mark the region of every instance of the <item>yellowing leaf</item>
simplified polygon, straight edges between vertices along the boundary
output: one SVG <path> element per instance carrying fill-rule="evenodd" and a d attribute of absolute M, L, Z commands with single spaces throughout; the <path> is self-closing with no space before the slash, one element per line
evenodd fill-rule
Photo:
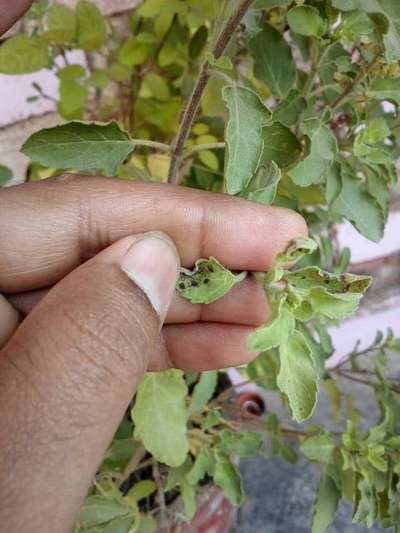
<path fill-rule="evenodd" d="M 98 49 L 106 42 L 107 36 L 107 25 L 105 19 L 95 4 L 87 0 L 79 0 L 76 10 L 76 12 L 78 23 L 78 46 L 84 50 L 89 51 Z"/>
<path fill-rule="evenodd" d="M 171 159 L 169 155 L 165 154 L 159 154 L 155 153 L 150 155 L 147 159 L 147 166 L 149 171 L 152 176 L 158 180 L 163 182 L 167 182 L 168 177 L 168 173 Z"/>
<path fill-rule="evenodd" d="M 170 466 L 177 467 L 183 463 L 189 450 L 187 435 L 187 412 L 185 404 L 187 389 L 182 372 L 177 370 L 170 370 L 165 372 L 149 373 L 144 376 L 138 388 L 136 399 L 132 414 L 135 425 L 135 437 L 142 440 L 145 447 L 157 460 Z"/>
<path fill-rule="evenodd" d="M 201 162 L 207 167 L 215 171 L 219 171 L 219 161 L 217 156 L 210 150 L 203 150 L 198 152 L 198 156 Z"/>
<path fill-rule="evenodd" d="M 17 34 L 4 42 L 0 47 L 0 73 L 7 74 L 25 74 L 35 72 L 50 65 L 50 57 L 47 43 L 39 37 L 33 37 L 23 34 Z"/>
<path fill-rule="evenodd" d="M 76 36 L 77 26 L 77 19 L 73 10 L 62 4 L 55 3 L 49 7 L 47 22 L 47 31 L 41 36 L 47 40 L 57 44 L 63 44 L 72 42 Z"/>

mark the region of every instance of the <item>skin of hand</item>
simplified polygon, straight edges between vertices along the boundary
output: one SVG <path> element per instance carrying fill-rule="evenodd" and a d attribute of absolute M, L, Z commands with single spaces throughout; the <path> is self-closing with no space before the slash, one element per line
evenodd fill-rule
<path fill-rule="evenodd" d="M 289 241 L 307 233 L 303 218 L 289 210 L 253 204 L 240 199 L 162 184 L 129 182 L 100 178 L 65 175 L 59 178 L 2 189 L 0 195 L 0 294 L 0 362 L 0 521 L 2 530 L 12 533 L 62 533 L 71 531 L 96 470 L 144 372 L 174 367 L 200 371 L 245 363 L 253 357 L 246 347 L 246 339 L 251 330 L 269 318 L 263 291 L 250 276 L 222 299 L 207 306 L 194 305 L 178 296 L 174 290 L 180 264 L 190 268 L 197 258 L 214 256 L 232 270 L 266 271 Z M 29 5 L 29 1 L 0 2 L 0 28 L 7 29 Z"/>

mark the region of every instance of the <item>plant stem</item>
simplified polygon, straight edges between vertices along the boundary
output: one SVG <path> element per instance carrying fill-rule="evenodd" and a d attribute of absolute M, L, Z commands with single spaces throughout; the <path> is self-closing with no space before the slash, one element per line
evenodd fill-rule
<path fill-rule="evenodd" d="M 314 80 L 318 70 L 322 55 L 318 48 L 317 52 L 312 54 L 312 62 L 310 71 L 305 84 L 303 88 L 302 95 L 305 98 L 307 98 L 311 89 L 312 89 Z M 313 39 L 312 48 L 313 53 L 318 45 L 316 39 Z"/>
<path fill-rule="evenodd" d="M 221 149 L 225 148 L 225 142 L 217 142 L 213 143 L 208 143 L 196 145 L 192 147 L 191 147 L 184 153 L 182 157 L 185 158 L 189 157 L 194 153 L 204 150 Z"/>
<path fill-rule="evenodd" d="M 166 518 L 166 505 L 164 493 L 164 489 L 159 469 L 157 461 L 153 465 L 153 477 L 157 487 L 157 493 L 158 501 L 160 509 L 160 525 L 162 529 L 165 526 Z"/>
<path fill-rule="evenodd" d="M 356 87 L 361 83 L 369 73 L 374 66 L 381 55 L 381 51 L 379 51 L 373 58 L 370 63 L 368 63 L 365 67 L 361 69 L 351 85 L 342 92 L 333 103 L 331 108 L 333 112 L 344 103 L 351 94 Z"/>
<path fill-rule="evenodd" d="M 163 151 L 167 151 L 167 152 L 172 150 L 171 146 L 167 144 L 155 141 L 138 139 L 131 139 L 134 144 L 138 146 L 148 147 L 159 150 Z"/>
<path fill-rule="evenodd" d="M 199 108 L 201 97 L 210 76 L 209 69 L 209 64 L 206 60 L 200 69 L 200 73 L 191 95 L 183 112 L 178 134 L 174 146 L 168 179 L 169 183 L 178 184 L 178 174 L 185 143 L 189 134 L 194 119 Z M 240 0 L 239 4 L 237 8 L 227 21 L 218 38 L 212 51 L 213 56 L 217 59 L 221 57 L 226 47 L 245 14 L 254 0 Z"/>

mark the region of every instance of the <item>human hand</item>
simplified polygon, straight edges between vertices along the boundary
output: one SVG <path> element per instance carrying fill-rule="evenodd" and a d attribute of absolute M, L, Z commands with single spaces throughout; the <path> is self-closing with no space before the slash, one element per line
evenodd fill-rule
<path fill-rule="evenodd" d="M 236 198 L 166 185 L 69 176 L 3 189 L 0 193 L 0 289 L 20 312 L 29 313 L 0 352 L 0 417 L 2 421 L 0 475 L 1 522 L 7 531 L 45 531 L 58 532 L 70 530 L 100 461 L 131 399 L 140 376 L 146 371 L 177 367 L 187 370 L 203 370 L 226 367 L 246 362 L 251 356 L 246 347 L 246 338 L 253 327 L 266 320 L 268 315 L 262 290 L 250 276 L 222 299 L 208 306 L 195 305 L 173 294 L 180 260 L 188 268 L 200 257 L 214 256 L 233 270 L 267 270 L 276 256 L 292 238 L 305 234 L 306 228 L 302 218 L 288 210 L 254 204 Z M 3 314 L 12 318 L 13 312 L 2 302 Z M 169 306 L 161 336 L 159 329 Z M 163 235 L 147 233 L 161 230 Z"/>

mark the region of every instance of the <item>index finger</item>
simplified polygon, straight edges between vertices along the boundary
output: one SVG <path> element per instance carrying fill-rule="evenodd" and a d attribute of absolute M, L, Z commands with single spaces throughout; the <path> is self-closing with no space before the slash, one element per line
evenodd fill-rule
<path fill-rule="evenodd" d="M 174 240 L 184 266 L 191 266 L 200 257 L 214 256 L 229 269 L 263 271 L 270 269 L 276 256 L 292 239 L 307 234 L 307 229 L 303 218 L 291 210 L 252 203 L 242 199 L 172 185 L 143 182 L 130 182 L 114 179 L 66 175 L 62 177 L 7 188 L 0 191 L 0 291 L 13 292 L 36 289 L 54 284 L 80 264 L 117 240 L 128 235 L 155 230 L 164 231 Z"/>

